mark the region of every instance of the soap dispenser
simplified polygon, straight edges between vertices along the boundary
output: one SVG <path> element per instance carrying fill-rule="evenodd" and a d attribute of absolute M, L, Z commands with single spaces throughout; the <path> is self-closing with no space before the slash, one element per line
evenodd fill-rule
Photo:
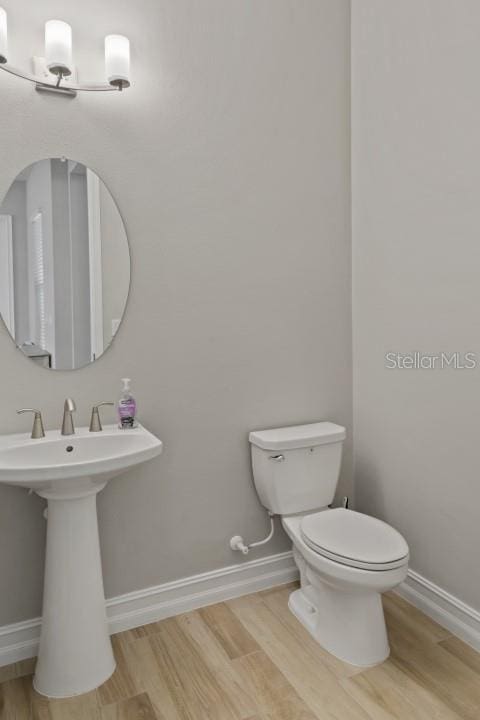
<path fill-rule="evenodd" d="M 123 387 L 122 392 L 118 402 L 117 410 L 118 408 L 119 428 L 124 429 L 129 429 L 137 427 L 138 423 L 136 417 L 137 408 L 135 399 L 131 393 L 130 385 L 131 381 L 130 378 L 122 378 Z"/>

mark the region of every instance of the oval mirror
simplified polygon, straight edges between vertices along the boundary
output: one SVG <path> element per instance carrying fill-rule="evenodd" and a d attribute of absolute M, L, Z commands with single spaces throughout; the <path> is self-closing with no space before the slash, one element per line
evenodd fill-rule
<path fill-rule="evenodd" d="M 118 329 L 125 309 L 130 283 L 130 254 L 125 228 L 117 207 L 107 187 L 94 172 L 81 163 L 62 158 L 40 160 L 24 169 L 13 182 L 0 207 L 0 314 L 16 345 L 33 361 L 44 367 L 59 370 L 70 370 L 82 367 L 100 357 L 110 345 Z"/>

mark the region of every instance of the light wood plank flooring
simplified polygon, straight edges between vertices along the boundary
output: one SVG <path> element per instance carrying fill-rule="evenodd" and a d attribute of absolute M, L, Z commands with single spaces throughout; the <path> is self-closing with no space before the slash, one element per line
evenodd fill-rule
<path fill-rule="evenodd" d="M 0 720 L 480 720 L 480 655 L 395 595 L 386 595 L 384 602 L 392 651 L 391 658 L 382 665 L 362 671 L 337 660 L 321 649 L 288 611 L 287 598 L 293 588 L 289 585 L 233 600 L 115 635 L 113 641 L 118 667 L 113 677 L 96 691 L 69 700 L 48 700 L 34 693 L 31 683 L 34 661 L 26 661 L 0 669 Z"/>

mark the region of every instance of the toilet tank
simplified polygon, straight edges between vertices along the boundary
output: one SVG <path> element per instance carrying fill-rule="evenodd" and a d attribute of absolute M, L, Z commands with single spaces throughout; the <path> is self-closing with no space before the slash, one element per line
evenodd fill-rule
<path fill-rule="evenodd" d="M 341 462 L 342 445 L 346 435 L 345 428 L 330 422 L 320 422 L 311 424 L 250 432 L 249 439 L 251 446 L 253 473 L 256 489 L 261 502 L 267 509 L 276 514 L 286 515 L 326 508 L 333 500 L 338 480 Z"/>

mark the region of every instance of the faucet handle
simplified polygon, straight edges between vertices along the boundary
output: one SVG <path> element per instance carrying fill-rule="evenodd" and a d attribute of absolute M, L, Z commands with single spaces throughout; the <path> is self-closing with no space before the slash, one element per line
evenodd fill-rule
<path fill-rule="evenodd" d="M 45 434 L 41 412 L 41 411 L 36 409 L 30 408 L 24 408 L 17 411 L 17 414 L 21 414 L 25 413 L 30 412 L 34 413 L 34 419 L 31 436 L 32 439 L 40 439 L 45 437 Z"/>
<path fill-rule="evenodd" d="M 92 411 L 90 424 L 89 431 L 92 432 L 99 432 L 103 429 L 101 424 L 99 412 L 99 407 L 104 406 L 114 406 L 114 402 L 110 401 L 105 401 L 98 403 L 92 407 Z"/>

